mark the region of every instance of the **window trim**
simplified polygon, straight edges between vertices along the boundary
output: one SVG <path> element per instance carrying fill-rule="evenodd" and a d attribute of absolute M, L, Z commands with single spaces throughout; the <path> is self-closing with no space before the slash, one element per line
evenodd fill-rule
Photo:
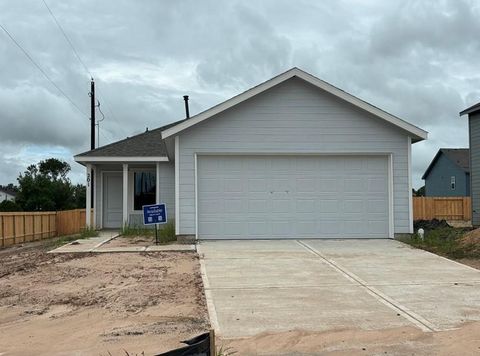
<path fill-rule="evenodd" d="M 455 190 L 456 188 L 456 176 L 451 176 L 450 182 L 450 186 L 451 190 Z"/>
<path fill-rule="evenodd" d="M 153 168 L 136 168 L 131 170 L 132 174 L 131 185 L 131 213 L 143 213 L 143 209 L 137 210 L 135 210 L 135 174 L 138 173 L 153 173 L 155 177 L 155 184 L 156 182 L 156 170 Z M 158 187 L 156 185 L 155 188 L 157 191 Z M 155 192 L 155 198 L 156 196 L 156 191 Z M 155 205 L 156 200 L 156 198 L 154 203 Z"/>

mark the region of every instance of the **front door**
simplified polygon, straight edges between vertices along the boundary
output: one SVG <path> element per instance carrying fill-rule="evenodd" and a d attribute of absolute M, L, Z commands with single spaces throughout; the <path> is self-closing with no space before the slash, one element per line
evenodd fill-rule
<path fill-rule="evenodd" d="M 122 213 L 123 203 L 122 174 L 114 172 L 104 172 L 103 193 L 103 228 L 122 228 L 122 219 L 123 215 Z"/>

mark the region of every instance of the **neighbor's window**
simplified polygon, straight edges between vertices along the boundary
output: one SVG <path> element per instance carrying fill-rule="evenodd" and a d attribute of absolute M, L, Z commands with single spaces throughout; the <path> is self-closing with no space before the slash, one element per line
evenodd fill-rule
<path fill-rule="evenodd" d="M 142 210 L 142 206 L 145 205 L 156 204 L 156 180 L 155 173 L 151 172 L 134 172 L 134 210 Z"/>
<path fill-rule="evenodd" d="M 455 190 L 456 181 L 455 177 L 456 178 L 455 176 L 451 176 L 451 189 L 454 190 Z"/>

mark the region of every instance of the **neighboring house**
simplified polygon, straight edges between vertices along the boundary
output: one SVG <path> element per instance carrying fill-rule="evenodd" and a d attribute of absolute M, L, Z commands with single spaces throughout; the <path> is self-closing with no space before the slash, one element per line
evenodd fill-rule
<path fill-rule="evenodd" d="M 480 148 L 480 103 L 478 103 L 460 112 L 460 116 L 468 115 L 469 123 L 468 122 L 469 132 L 470 162 L 470 173 L 471 177 L 470 182 L 470 191 L 472 211 L 472 225 L 476 227 L 480 226 Z"/>
<path fill-rule="evenodd" d="M 469 149 L 463 148 L 449 149 L 445 148 L 441 148 L 437 153 L 422 177 L 425 182 L 425 196 L 430 197 L 442 197 L 465 196 L 470 196 L 470 176 Z"/>
<path fill-rule="evenodd" d="M 0 188 L 0 202 L 7 200 L 13 201 L 14 199 L 15 201 L 16 194 L 15 192 L 8 190 L 6 190 L 2 188 Z"/>
<path fill-rule="evenodd" d="M 355 97 L 297 68 L 294 68 L 197 115 L 76 156 L 75 160 L 86 166 L 87 175 L 94 169 L 95 183 L 94 220 L 86 223 L 99 228 L 118 228 L 125 224 L 141 224 L 141 205 L 157 202 L 166 202 L 169 217 L 175 220 L 176 236 L 204 239 L 331 238 L 393 238 L 395 234 L 413 233 L 411 166 L 411 144 L 427 138 L 427 132 Z M 87 184 L 87 210 L 90 206 L 91 185 Z"/>

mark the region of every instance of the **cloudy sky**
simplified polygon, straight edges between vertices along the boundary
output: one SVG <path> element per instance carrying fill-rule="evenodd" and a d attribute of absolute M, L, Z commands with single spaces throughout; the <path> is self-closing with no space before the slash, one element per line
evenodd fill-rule
<path fill-rule="evenodd" d="M 101 145 L 184 117 L 182 95 L 189 94 L 191 98 L 191 113 L 195 114 L 294 66 L 299 67 L 385 110 L 429 131 L 429 140 L 413 145 L 413 181 L 416 188 L 422 185 L 421 176 L 439 147 L 468 147 L 467 119 L 458 117 L 459 111 L 480 100 L 480 36 L 480 2 L 459 0 L 411 1 L 406 0 L 256 1 L 166 1 L 77 0 L 73 1 L 45 0 L 70 39 L 84 63 L 96 79 L 98 92 L 105 118 L 100 127 Z M 49 157 L 65 159 L 72 164 L 72 182 L 83 182 L 83 168 L 72 161 L 72 155 L 89 149 L 89 75 L 78 60 L 41 0 L 3 0 L 0 4 L 0 22 L 63 91 L 78 107 L 73 106 L 32 64 L 0 28 L 0 184 L 14 182 L 27 165 Z"/>

